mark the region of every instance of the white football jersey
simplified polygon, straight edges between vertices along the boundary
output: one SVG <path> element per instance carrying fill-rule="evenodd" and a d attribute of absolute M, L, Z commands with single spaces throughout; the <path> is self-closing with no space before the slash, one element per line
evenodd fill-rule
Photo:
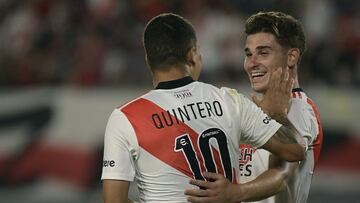
<path fill-rule="evenodd" d="M 193 81 L 189 76 L 178 80 L 160 83 L 157 88 L 121 107 L 114 110 L 109 119 L 107 124 L 104 142 L 104 155 L 102 179 L 111 179 L 133 181 L 136 177 L 140 202 L 187 202 L 183 190 L 194 187 L 188 183 L 191 178 L 204 179 L 203 174 L 206 171 L 221 173 L 233 183 L 239 183 L 239 172 L 238 161 L 240 157 L 238 152 L 240 141 L 259 147 L 266 143 L 275 132 L 282 126 L 275 121 L 270 119 L 255 104 L 235 90 L 226 88 L 219 89 L 209 84 Z"/>
<path fill-rule="evenodd" d="M 289 203 L 293 202 L 300 203 L 306 203 L 310 188 L 312 176 L 317 162 L 319 158 L 322 142 L 323 134 L 319 116 L 318 110 L 310 98 L 308 98 L 304 92 L 299 88 L 293 90 L 290 109 L 289 108 L 288 118 L 303 137 L 307 147 L 306 156 L 305 160 L 301 162 L 289 184 L 289 188 L 285 191 L 277 195 L 258 202 L 259 203 Z M 258 149 L 249 145 L 240 144 L 241 153 L 240 162 L 240 182 L 243 183 L 253 180 L 262 173 L 268 169 L 269 159 L 270 153 L 263 149 Z"/>

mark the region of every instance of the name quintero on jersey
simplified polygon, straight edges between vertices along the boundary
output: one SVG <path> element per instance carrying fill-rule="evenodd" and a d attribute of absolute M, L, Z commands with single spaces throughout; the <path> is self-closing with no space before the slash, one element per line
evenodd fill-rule
<path fill-rule="evenodd" d="M 192 103 L 175 108 L 164 111 L 157 113 L 152 114 L 152 120 L 154 125 L 157 129 L 161 129 L 165 127 L 169 127 L 174 125 L 175 123 L 179 124 L 182 122 L 190 121 L 193 119 L 205 118 L 213 116 L 220 117 L 223 115 L 223 110 L 221 105 L 219 101 L 215 101 L 211 102 L 200 102 Z"/>

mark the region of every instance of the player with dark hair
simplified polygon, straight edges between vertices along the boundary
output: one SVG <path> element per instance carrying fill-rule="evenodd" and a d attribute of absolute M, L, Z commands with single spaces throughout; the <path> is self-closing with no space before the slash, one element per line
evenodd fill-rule
<path fill-rule="evenodd" d="M 106 203 L 112 203 L 127 202 L 129 183 L 136 178 L 139 191 L 139 202 L 187 202 L 184 190 L 190 186 L 189 179 L 205 180 L 208 172 L 216 172 L 223 175 L 232 183 L 238 183 L 239 179 L 239 144 L 243 142 L 266 149 L 288 161 L 298 161 L 304 159 L 305 147 L 299 134 L 292 124 L 287 122 L 286 111 L 291 94 L 293 82 L 287 71 L 278 70 L 272 76 L 271 82 L 273 87 L 268 90 L 273 102 L 269 102 L 270 98 L 263 98 L 264 105 L 274 117 L 286 123 L 282 125 L 269 117 L 255 104 L 235 90 L 227 88 L 217 88 L 209 84 L 193 81 L 198 79 L 202 63 L 197 45 L 195 32 L 191 24 L 180 16 L 173 14 L 162 14 L 150 20 L 145 29 L 143 39 L 147 63 L 151 70 L 155 89 L 114 110 L 109 119 L 106 129 L 104 144 L 104 161 L 102 174 L 104 198 Z"/>
<path fill-rule="evenodd" d="M 251 84 L 253 90 L 266 96 L 271 86 L 270 79 L 279 66 L 289 70 L 290 75 L 295 79 L 290 106 L 288 114 L 288 118 L 302 135 L 303 140 L 306 144 L 306 159 L 299 163 L 291 163 L 284 161 L 277 156 L 266 151 L 247 144 L 241 144 L 240 175 L 240 179 L 241 183 L 237 190 L 232 190 L 233 186 L 222 176 L 215 174 L 211 174 L 215 182 L 208 183 L 192 180 L 193 184 L 201 186 L 205 188 L 209 188 L 206 194 L 203 190 L 189 190 L 186 192 L 190 197 L 191 202 L 222 202 L 218 200 L 234 199 L 240 201 L 254 201 L 263 199 L 276 194 L 278 195 L 259 202 L 263 203 L 268 202 L 279 202 L 290 203 L 292 202 L 303 203 L 307 202 L 313 172 L 318 161 L 323 137 L 322 128 L 320 123 L 318 110 L 312 101 L 303 91 L 300 87 L 298 79 L 298 67 L 305 49 L 305 36 L 303 28 L 300 22 L 291 16 L 280 12 L 260 12 L 251 16 L 247 19 L 245 28 L 246 36 L 244 68 L 248 74 Z M 254 102 L 261 106 L 264 111 L 271 114 L 257 97 L 253 95 Z"/>

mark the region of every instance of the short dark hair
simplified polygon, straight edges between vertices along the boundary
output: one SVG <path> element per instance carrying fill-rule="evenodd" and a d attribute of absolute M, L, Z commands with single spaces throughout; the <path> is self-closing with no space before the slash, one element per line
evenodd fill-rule
<path fill-rule="evenodd" d="M 166 13 L 157 16 L 150 20 L 148 24 L 146 25 L 143 36 L 143 42 L 147 58 L 148 63 L 152 71 L 162 69 L 166 69 L 170 65 L 181 64 L 185 64 L 188 62 L 186 57 L 188 52 L 191 48 L 196 47 L 196 36 L 195 31 L 191 23 L 182 17 L 178 15 L 170 13 Z"/>
<path fill-rule="evenodd" d="M 300 57 L 305 52 L 306 48 L 305 40 L 305 35 L 303 27 L 300 21 L 296 19 L 290 15 L 280 12 L 270 11 L 272 12 L 260 12 L 249 17 L 246 21 L 245 27 L 245 31 L 246 35 L 256 34 L 262 32 L 270 33 L 274 35 L 277 41 L 282 47 L 291 48 L 298 48 L 300 51 Z"/>

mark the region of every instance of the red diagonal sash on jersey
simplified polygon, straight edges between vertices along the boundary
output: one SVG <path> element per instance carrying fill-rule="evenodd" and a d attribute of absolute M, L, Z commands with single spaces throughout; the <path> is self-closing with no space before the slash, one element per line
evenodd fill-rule
<path fill-rule="evenodd" d="M 164 123 L 165 127 L 160 129 L 156 128 L 153 122 L 152 117 L 153 114 L 163 115 L 160 113 L 166 111 L 154 103 L 145 99 L 141 98 L 134 101 L 121 109 L 122 112 L 127 116 L 135 131 L 140 147 L 167 164 L 183 173 L 190 178 L 194 178 L 193 175 L 183 154 L 175 151 L 174 150 L 175 139 L 181 135 L 188 134 L 192 142 L 193 143 L 197 143 L 198 134 L 187 125 L 180 121 L 177 124 L 175 116 L 171 115 L 172 120 L 174 121 L 172 127 L 167 127 Z M 204 162 L 197 144 L 194 144 L 194 149 L 199 160 L 201 171 L 205 171 Z"/>
<path fill-rule="evenodd" d="M 220 153 L 215 147 L 211 146 L 211 148 L 214 160 L 216 164 L 216 166 L 223 166 L 220 156 Z M 238 184 L 237 179 L 238 181 L 237 176 L 235 168 L 231 168 L 233 169 L 232 172 L 232 176 L 233 178 L 232 183 L 233 183 L 237 184 L 237 182 Z M 217 173 L 224 174 L 225 174 L 224 172 L 224 168 L 222 167 L 217 167 Z"/>

